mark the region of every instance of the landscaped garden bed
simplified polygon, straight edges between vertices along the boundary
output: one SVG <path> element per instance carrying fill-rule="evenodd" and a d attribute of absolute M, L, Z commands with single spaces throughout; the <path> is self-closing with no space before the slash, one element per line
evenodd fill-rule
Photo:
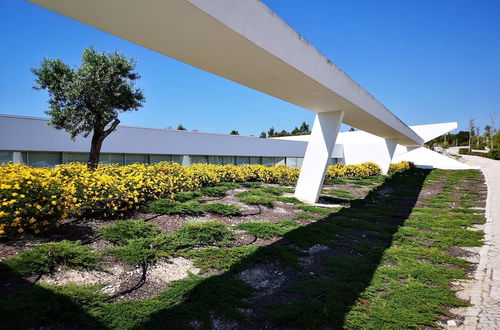
<path fill-rule="evenodd" d="M 11 226 L 0 242 L 1 265 L 0 320 L 3 327 L 24 329 L 43 326 L 50 328 L 280 328 L 383 328 L 434 327 L 450 314 L 451 308 L 467 304 L 455 297 L 453 283 L 470 275 L 474 265 L 465 259 L 471 257 L 471 252 L 460 248 L 482 245 L 482 232 L 468 228 L 483 223 L 485 188 L 480 171 L 451 171 L 410 169 L 408 164 L 392 167 L 394 175 L 384 176 L 362 173 L 363 177 L 340 175 L 338 169 L 331 168 L 318 206 L 305 205 L 291 196 L 298 171 L 284 168 L 194 166 L 190 169 L 162 163 L 162 176 L 147 167 L 106 167 L 97 173 L 88 173 L 76 164 L 50 173 L 32 169 L 31 180 L 9 168 L 10 176 L 24 177 L 20 187 L 46 182 L 74 182 L 71 187 L 44 184 L 49 193 L 27 203 L 36 210 L 55 206 L 53 213 L 68 214 L 63 221 L 44 218 L 49 223 L 43 227 Z M 28 194 L 26 189 L 11 197 Z M 78 174 L 84 177 L 72 180 Z"/>

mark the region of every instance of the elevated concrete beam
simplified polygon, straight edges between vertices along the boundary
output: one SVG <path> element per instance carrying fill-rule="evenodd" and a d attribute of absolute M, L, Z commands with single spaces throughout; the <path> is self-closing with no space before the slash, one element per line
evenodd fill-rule
<path fill-rule="evenodd" d="M 400 145 L 420 145 L 424 142 L 420 137 L 380 103 L 259 1 L 255 0 L 105 0 L 29 0 L 32 2 L 160 53 L 294 104 L 317 113 L 337 111 L 344 111 L 344 123 L 385 138 L 396 139 Z"/>

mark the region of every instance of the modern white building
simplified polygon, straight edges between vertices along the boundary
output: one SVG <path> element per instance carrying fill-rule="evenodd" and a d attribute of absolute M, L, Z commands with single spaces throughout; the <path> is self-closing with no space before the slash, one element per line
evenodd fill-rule
<path fill-rule="evenodd" d="M 225 164 L 262 164 L 268 166 L 283 164 L 292 167 L 301 167 L 310 135 L 265 139 L 255 137 L 184 131 L 167 129 L 120 126 L 103 142 L 101 162 L 122 164 L 143 163 L 154 163 L 162 161 L 173 161 L 185 165 L 196 163 Z M 70 135 L 64 131 L 57 130 L 47 124 L 49 119 L 8 115 L 0 115 L 0 162 L 25 163 L 36 167 L 45 166 L 51 167 L 58 164 L 76 161 L 87 162 L 90 148 L 90 138 L 77 137 L 75 141 L 71 140 Z M 356 164 L 372 160 L 386 170 L 390 164 L 385 156 L 387 148 L 384 139 L 362 131 L 340 132 L 330 157 L 329 164 L 341 163 L 348 164 Z M 467 168 L 465 164 L 439 154 L 423 147 L 411 148 L 397 145 L 392 162 L 408 160 L 425 167 L 460 169 Z M 410 127 L 427 141 L 456 128 L 455 122 L 446 124 L 424 125 Z M 19 134 L 19 132 L 29 132 L 29 134 Z"/>
<path fill-rule="evenodd" d="M 423 146 L 424 139 L 379 102 L 262 3 L 257 0 L 90 0 L 28 0 L 33 3 L 180 61 L 281 99 L 316 113 L 312 133 L 307 143 L 294 141 L 261 141 L 264 154 L 275 145 L 291 146 L 294 142 L 306 149 L 304 153 L 289 154 L 291 158 L 304 157 L 302 168 L 294 196 L 306 202 L 315 202 L 318 198 L 326 171 L 335 148 L 341 122 L 381 138 L 379 159 L 386 165 L 393 159 L 398 145 L 409 150 Z M 279 157 L 289 157 L 280 149 L 275 149 Z M 252 144 L 248 138 L 241 137 L 237 141 Z M 241 145 L 240 149 L 246 152 L 251 149 Z M 211 148 L 204 153 L 210 155 Z"/>

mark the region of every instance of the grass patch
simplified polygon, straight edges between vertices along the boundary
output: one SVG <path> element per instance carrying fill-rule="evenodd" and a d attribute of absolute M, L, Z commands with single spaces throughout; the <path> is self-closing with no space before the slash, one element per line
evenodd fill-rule
<path fill-rule="evenodd" d="M 338 208 L 325 208 L 317 207 L 309 205 L 297 205 L 296 208 L 301 209 L 301 210 L 322 215 L 324 216 L 328 216 L 334 213 L 340 209 Z"/>
<path fill-rule="evenodd" d="M 247 188 L 259 188 L 261 187 L 261 183 L 259 182 L 244 182 L 240 184 L 242 185 L 240 186 Z"/>
<path fill-rule="evenodd" d="M 79 268 L 92 269 L 98 268 L 100 265 L 99 263 L 100 255 L 94 252 L 87 247 L 82 245 L 80 241 L 73 242 L 65 240 L 62 241 L 40 244 L 29 250 L 22 252 L 17 256 L 9 258 L 4 261 L 5 265 L 11 270 L 22 276 L 49 274 L 53 273 L 58 266 L 62 266 L 79 269 Z"/>
<path fill-rule="evenodd" d="M 242 197 L 238 197 L 240 202 L 241 202 L 248 205 L 260 205 L 265 206 L 269 208 L 273 208 L 274 207 L 273 198 L 265 195 L 253 195 L 249 194 L 251 195 L 246 195 Z"/>
<path fill-rule="evenodd" d="M 234 205 L 219 203 L 209 203 L 211 204 L 207 204 L 203 205 L 204 210 L 207 212 L 224 216 L 237 216 L 242 214 L 241 210 L 239 206 L 238 205 Z"/>
<path fill-rule="evenodd" d="M 226 191 L 229 189 L 223 186 L 215 186 L 213 187 L 204 187 L 200 189 L 200 193 L 204 196 L 215 197 L 222 197 L 226 196 Z"/>
<path fill-rule="evenodd" d="M 192 200 L 195 200 L 201 197 L 202 195 L 203 194 L 199 191 L 191 191 L 187 192 L 180 192 L 175 195 L 173 199 L 178 202 L 184 203 Z"/>
<path fill-rule="evenodd" d="M 334 196 L 347 199 L 351 199 L 354 198 L 351 194 L 350 192 L 340 189 L 330 189 L 332 190 L 327 190 L 327 193 Z"/>
<path fill-rule="evenodd" d="M 198 215 L 202 213 L 201 204 L 196 200 L 191 200 L 184 202 L 179 202 L 169 199 L 160 199 L 150 203 L 145 207 L 145 211 L 153 213 L 169 215 L 175 214 L 190 215 Z"/>
<path fill-rule="evenodd" d="M 245 230 L 246 232 L 259 238 L 266 239 L 285 235 L 286 233 L 299 227 L 301 227 L 299 223 L 293 220 L 282 220 L 277 223 L 261 222 L 251 222 L 239 224 L 236 228 L 238 229 Z"/>
<path fill-rule="evenodd" d="M 308 213 L 302 212 L 298 212 L 300 213 L 297 213 L 296 217 L 299 219 L 312 220 L 316 220 L 316 216 L 313 215 Z"/>
<path fill-rule="evenodd" d="M 116 225 L 102 228 L 99 231 L 100 234 L 109 241 L 118 244 L 126 244 L 128 240 L 132 239 L 145 238 L 152 238 L 158 235 L 160 231 L 154 224 L 148 223 L 141 220 L 130 220 L 126 221 L 119 221 Z"/>
<path fill-rule="evenodd" d="M 217 246 L 221 247 L 230 245 L 234 238 L 234 233 L 225 225 L 216 221 L 211 221 L 209 222 L 200 222 L 186 223 L 179 229 L 172 234 L 172 239 L 170 244 L 176 249 L 197 247 L 210 246 Z"/>

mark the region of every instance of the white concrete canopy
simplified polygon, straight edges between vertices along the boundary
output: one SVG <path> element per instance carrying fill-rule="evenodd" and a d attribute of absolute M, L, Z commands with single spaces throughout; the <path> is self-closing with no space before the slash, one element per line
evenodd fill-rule
<path fill-rule="evenodd" d="M 329 60 L 258 0 L 45 0 L 28 0 L 34 3 L 165 55 L 320 114 L 342 112 L 344 123 L 405 146 L 421 146 L 424 140 Z M 329 138 L 333 141 L 313 141 L 333 148 L 338 128 L 331 132 L 315 132 L 321 125 L 314 125 L 313 136 Z M 328 156 L 332 150 L 326 155 L 307 151 L 305 163 L 314 163 L 307 157 L 318 157 L 322 159 Z M 300 179 L 297 196 L 303 196 L 306 191 Z M 312 191 L 321 189 L 322 177 L 319 184 L 315 178 Z M 316 170 L 315 166 L 306 166 L 303 171 Z M 315 177 L 316 173 L 308 173 L 307 177 Z M 327 165 L 321 160 L 318 168 Z"/>

